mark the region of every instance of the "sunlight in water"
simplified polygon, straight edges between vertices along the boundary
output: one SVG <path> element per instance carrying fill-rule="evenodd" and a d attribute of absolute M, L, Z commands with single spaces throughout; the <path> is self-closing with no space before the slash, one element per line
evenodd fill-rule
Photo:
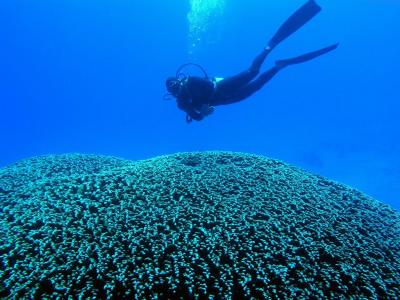
<path fill-rule="evenodd" d="M 190 0 L 191 9 L 188 15 L 189 25 L 189 54 L 192 56 L 197 47 L 201 44 L 206 44 L 211 42 L 216 39 L 216 36 L 218 36 L 218 21 L 221 20 L 222 16 L 225 6 L 225 0 Z"/>

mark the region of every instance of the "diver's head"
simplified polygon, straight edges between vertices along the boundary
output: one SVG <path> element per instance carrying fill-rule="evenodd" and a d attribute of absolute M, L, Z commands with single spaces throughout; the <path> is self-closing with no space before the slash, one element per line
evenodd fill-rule
<path fill-rule="evenodd" d="M 168 77 L 166 80 L 166 87 L 169 93 L 176 97 L 178 95 L 180 88 L 181 84 L 180 80 L 176 77 Z"/>

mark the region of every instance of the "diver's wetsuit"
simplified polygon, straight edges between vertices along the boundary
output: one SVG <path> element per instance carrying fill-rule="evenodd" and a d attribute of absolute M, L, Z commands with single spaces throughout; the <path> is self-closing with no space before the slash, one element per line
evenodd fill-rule
<path fill-rule="evenodd" d="M 248 97 L 252 94 L 257 91 L 271 79 L 280 69 L 276 66 L 263 73 L 257 78 L 253 80 L 259 73 L 262 64 L 270 51 L 265 50 L 257 56 L 248 70 L 242 72 L 234 76 L 223 79 L 215 83 L 205 78 L 195 77 L 190 76 L 186 80 L 177 96 L 177 104 L 179 108 L 187 113 L 190 118 L 199 121 L 203 119 L 203 115 L 200 112 L 203 105 L 216 106 L 229 104 L 241 101 Z"/>
<path fill-rule="evenodd" d="M 279 68 L 275 66 L 258 76 L 261 66 L 271 50 L 263 50 L 254 60 L 249 69 L 231 77 L 226 78 L 216 83 L 215 88 L 215 93 L 213 98 L 211 98 L 210 105 L 214 106 L 223 105 L 234 103 L 245 99 L 263 87 L 279 70 Z"/>
<path fill-rule="evenodd" d="M 290 65 L 302 63 L 308 61 L 325 54 L 337 48 L 339 44 L 336 44 L 292 58 L 276 61 L 275 66 L 258 76 L 262 64 L 269 53 L 280 43 L 303 26 L 321 11 L 321 7 L 313 0 L 309 0 L 291 15 L 280 27 L 268 43 L 268 45 L 254 60 L 249 69 L 234 76 L 223 79 L 219 81 L 205 78 L 195 77 L 189 77 L 181 81 L 175 77 L 167 79 L 167 89 L 177 100 L 178 107 L 187 113 L 187 122 L 194 120 L 200 121 L 206 116 L 213 112 L 213 106 L 225 105 L 241 101 L 245 99 L 260 89 L 270 80 L 283 68 Z"/>
<path fill-rule="evenodd" d="M 190 76 L 186 79 L 184 84 L 181 87 L 177 96 L 177 104 L 178 108 L 186 112 L 188 120 L 193 119 L 199 121 L 203 119 L 203 116 L 200 111 L 203 105 L 210 102 L 215 92 L 213 82 L 204 78 Z"/>

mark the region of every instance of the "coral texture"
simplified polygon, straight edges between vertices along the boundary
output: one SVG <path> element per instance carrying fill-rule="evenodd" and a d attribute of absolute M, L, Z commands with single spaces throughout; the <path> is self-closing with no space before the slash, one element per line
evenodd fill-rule
<path fill-rule="evenodd" d="M 108 157 L 81 155 L 45 156 L 26 160 L 0 170 L 0 297 L 21 298 L 61 298 L 168 299 L 323 299 L 327 298 L 338 299 L 398 299 L 400 295 L 400 214 L 389 207 L 351 188 L 272 159 L 248 154 L 224 152 L 200 152 L 196 153 L 180 153 L 137 162 Z"/>

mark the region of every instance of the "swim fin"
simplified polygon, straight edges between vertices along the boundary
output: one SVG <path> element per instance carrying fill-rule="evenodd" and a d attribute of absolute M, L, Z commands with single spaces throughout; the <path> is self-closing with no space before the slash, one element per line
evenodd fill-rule
<path fill-rule="evenodd" d="M 325 54 L 331 51 L 332 51 L 338 47 L 339 43 L 326 47 L 312 52 L 310 52 L 293 58 L 281 60 L 276 61 L 276 67 L 281 68 L 285 67 L 289 65 L 303 63 Z"/>
<path fill-rule="evenodd" d="M 272 49 L 278 45 L 281 42 L 299 29 L 305 24 L 309 21 L 321 11 L 321 7 L 313 0 L 309 0 L 308 2 L 301 7 L 294 13 L 283 23 L 275 34 L 269 42 L 268 47 Z"/>

